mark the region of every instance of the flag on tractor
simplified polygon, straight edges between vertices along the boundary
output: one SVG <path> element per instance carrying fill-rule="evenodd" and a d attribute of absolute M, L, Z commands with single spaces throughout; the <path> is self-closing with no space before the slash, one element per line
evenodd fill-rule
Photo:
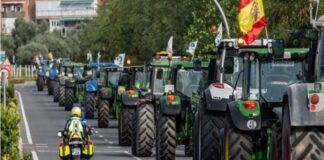
<path fill-rule="evenodd" d="M 266 21 L 264 12 L 263 1 L 261 0 L 240 0 L 238 18 L 240 30 L 243 32 L 243 37 L 246 43 L 249 44 L 253 43 L 255 41 L 266 25 Z"/>

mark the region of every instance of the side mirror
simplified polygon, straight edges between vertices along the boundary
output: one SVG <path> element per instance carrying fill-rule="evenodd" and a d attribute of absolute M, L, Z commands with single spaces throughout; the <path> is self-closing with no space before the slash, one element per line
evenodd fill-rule
<path fill-rule="evenodd" d="M 157 72 L 157 79 L 163 79 L 163 69 L 158 69 Z"/>
<path fill-rule="evenodd" d="M 272 53 L 274 58 L 283 58 L 284 54 L 284 40 L 274 40 L 270 43 L 272 44 L 271 50 L 272 48 Z"/>
<path fill-rule="evenodd" d="M 202 67 L 201 62 L 200 60 L 195 60 L 193 64 L 193 67 L 195 71 L 200 71 Z"/>
<path fill-rule="evenodd" d="M 234 57 L 227 57 L 225 58 L 224 67 L 224 73 L 227 74 L 233 74 L 234 72 Z"/>

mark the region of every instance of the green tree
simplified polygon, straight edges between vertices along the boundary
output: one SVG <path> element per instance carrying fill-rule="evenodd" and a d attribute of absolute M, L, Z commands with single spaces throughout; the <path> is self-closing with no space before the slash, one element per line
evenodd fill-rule
<path fill-rule="evenodd" d="M 22 17 L 18 17 L 15 22 L 15 29 L 13 29 L 12 34 L 13 37 L 15 41 L 16 46 L 19 47 L 26 44 L 32 39 L 36 36 L 38 28 L 36 23 L 32 22 L 26 22 Z"/>
<path fill-rule="evenodd" d="M 48 50 L 46 46 L 42 44 L 34 42 L 29 43 L 18 48 L 17 57 L 18 63 L 23 64 L 31 64 L 33 56 L 38 55 L 43 55 L 45 57 L 47 56 Z"/>
<path fill-rule="evenodd" d="M 8 59 L 11 59 L 15 52 L 16 47 L 15 42 L 13 38 L 13 37 L 6 35 L 1 35 L 1 44 L 2 50 L 6 52 L 6 56 L 10 58 Z"/>

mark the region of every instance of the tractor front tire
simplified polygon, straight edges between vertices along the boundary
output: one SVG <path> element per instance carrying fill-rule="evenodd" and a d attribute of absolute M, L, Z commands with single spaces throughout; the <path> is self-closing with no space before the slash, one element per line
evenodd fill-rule
<path fill-rule="evenodd" d="M 108 128 L 109 122 L 109 116 L 110 104 L 108 100 L 101 100 L 99 101 L 98 116 L 98 127 L 101 128 Z"/>
<path fill-rule="evenodd" d="M 89 119 L 93 119 L 94 118 L 95 106 L 96 105 L 95 102 L 96 104 L 95 99 L 95 93 L 86 93 L 86 97 L 84 106 L 85 108 L 85 118 Z"/>
<path fill-rule="evenodd" d="M 158 121 L 158 125 L 156 143 L 156 158 L 158 159 L 167 160 L 171 160 L 175 159 L 176 149 L 176 121 L 175 117 L 163 115 L 161 112 L 159 115 Z"/>
<path fill-rule="evenodd" d="M 65 109 L 66 111 L 70 111 L 73 107 L 73 104 L 75 100 L 74 91 L 74 89 L 72 88 L 65 88 Z"/>
<path fill-rule="evenodd" d="M 288 105 L 287 103 L 284 107 L 283 117 L 282 138 L 282 159 L 288 160 L 292 160 L 313 159 L 319 159 L 317 160 L 323 159 L 324 155 L 324 143 L 323 145 L 324 137 L 324 128 L 322 127 L 291 127 L 290 122 L 290 118 Z"/>
<path fill-rule="evenodd" d="M 121 109 L 119 119 L 118 131 L 119 135 L 119 145 L 124 146 L 130 146 L 132 141 L 133 123 L 133 121 L 135 113 L 135 106 L 127 107 L 129 106 L 122 106 Z"/>
<path fill-rule="evenodd" d="M 65 106 L 65 87 L 63 86 L 59 86 L 58 91 L 59 89 L 59 106 Z"/>
<path fill-rule="evenodd" d="M 136 122 L 135 131 L 136 135 L 135 140 L 135 147 L 136 148 L 132 148 L 133 153 L 134 151 L 138 157 L 148 157 L 152 155 L 152 150 L 154 145 L 155 131 L 154 106 L 150 104 L 143 104 L 139 106 L 138 106 L 136 110 Z"/>
<path fill-rule="evenodd" d="M 222 147 L 221 149 L 221 142 L 219 134 L 220 129 L 225 127 L 225 117 L 223 112 L 219 112 L 207 111 L 204 106 L 201 106 L 197 114 L 196 115 L 194 123 L 193 136 L 193 153 L 194 159 L 209 160 L 216 160 L 220 159 Z"/>
<path fill-rule="evenodd" d="M 37 85 L 38 91 L 43 91 L 44 90 L 43 86 L 44 88 L 44 79 L 40 77 L 38 77 L 37 80 Z"/>
<path fill-rule="evenodd" d="M 59 100 L 59 84 L 56 82 L 54 82 L 53 85 L 53 93 L 54 91 L 53 96 L 53 100 L 54 102 L 58 102 Z"/>

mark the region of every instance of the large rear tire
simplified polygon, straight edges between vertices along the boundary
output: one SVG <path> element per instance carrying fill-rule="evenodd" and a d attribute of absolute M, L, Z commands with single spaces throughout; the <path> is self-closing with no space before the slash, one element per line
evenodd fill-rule
<path fill-rule="evenodd" d="M 176 145 L 176 121 L 175 117 L 167 116 L 161 113 L 159 114 L 158 123 L 157 135 L 158 137 L 156 139 L 156 157 L 157 159 L 166 160 L 171 160 L 175 159 Z"/>
<path fill-rule="evenodd" d="M 99 101 L 98 116 L 98 127 L 101 128 L 108 128 L 109 122 L 109 115 L 110 105 L 108 100 L 101 100 Z"/>
<path fill-rule="evenodd" d="M 65 88 L 65 109 L 66 111 L 70 111 L 73 107 L 73 103 L 75 102 L 74 89 L 72 88 Z"/>
<path fill-rule="evenodd" d="M 44 79 L 42 77 L 38 77 L 37 80 L 37 85 L 38 91 L 43 91 L 44 83 Z"/>
<path fill-rule="evenodd" d="M 95 93 L 86 93 L 86 97 L 84 106 L 85 108 L 85 118 L 89 119 L 93 119 L 94 117 L 95 107 L 96 103 L 95 98 Z"/>
<path fill-rule="evenodd" d="M 130 146 L 132 141 L 133 123 L 134 116 L 135 114 L 135 106 L 128 107 L 126 106 L 122 106 L 121 109 L 119 119 L 118 131 L 119 133 L 119 145 L 124 146 Z"/>
<path fill-rule="evenodd" d="M 288 105 L 287 103 L 284 107 L 283 117 L 282 138 L 282 159 L 289 160 L 293 160 L 314 159 L 319 160 L 323 159 L 324 155 L 324 143 L 323 145 L 324 137 L 324 128 L 322 127 L 291 127 L 290 123 L 290 118 Z"/>
<path fill-rule="evenodd" d="M 198 113 L 196 115 L 194 123 L 193 138 L 194 159 L 209 160 L 216 160 L 220 159 L 222 147 L 221 149 L 221 142 L 219 134 L 220 129 L 225 127 L 225 119 L 224 112 L 220 112 L 206 111 L 205 107 L 201 106 Z"/>
<path fill-rule="evenodd" d="M 59 88 L 59 106 L 65 106 L 65 87 L 60 85 Z"/>
<path fill-rule="evenodd" d="M 152 151 L 154 143 L 155 131 L 155 130 L 154 107 L 150 104 L 143 104 L 139 106 L 138 106 L 136 110 L 136 126 L 135 130 L 136 134 L 135 141 L 135 150 L 136 156 L 141 157 L 148 157 L 152 155 Z"/>
<path fill-rule="evenodd" d="M 54 94 L 53 99 L 54 102 L 58 102 L 59 100 L 59 86 L 58 82 L 54 82 L 53 85 L 53 91 L 54 93 L 53 96 Z"/>
<path fill-rule="evenodd" d="M 229 151 L 225 151 L 224 153 L 228 153 L 228 156 L 230 160 L 250 160 L 252 159 L 253 151 L 254 144 L 253 139 L 251 136 L 251 133 L 237 130 L 238 129 L 233 128 L 230 126 L 225 135 L 225 139 L 229 141 L 224 143 L 229 145 L 224 145 L 224 149 Z M 228 157 L 226 156 L 224 155 L 224 157 Z"/>

